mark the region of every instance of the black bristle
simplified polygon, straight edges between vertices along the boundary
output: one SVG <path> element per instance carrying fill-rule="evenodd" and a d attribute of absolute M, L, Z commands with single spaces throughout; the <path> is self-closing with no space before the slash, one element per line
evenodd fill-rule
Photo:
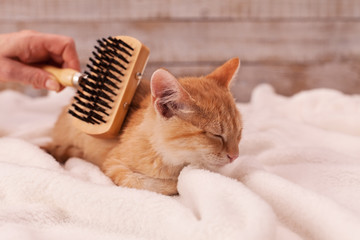
<path fill-rule="evenodd" d="M 97 46 L 93 47 L 96 49 L 98 53 L 101 53 L 102 50 Z"/>
<path fill-rule="evenodd" d="M 105 101 L 101 99 L 98 99 L 97 104 L 98 104 L 106 108 L 111 109 L 111 106 Z"/>
<path fill-rule="evenodd" d="M 125 70 L 126 70 L 126 67 L 118 61 L 115 59 L 113 61 L 114 65 L 118 66 Z M 124 76 L 122 73 L 120 74 L 123 76 Z"/>
<path fill-rule="evenodd" d="M 116 93 L 110 88 L 106 85 L 104 84 L 102 87 L 102 89 L 108 93 L 113 94 L 111 95 L 116 96 Z M 110 100 L 109 98 L 108 100 Z"/>
<path fill-rule="evenodd" d="M 120 88 L 118 84 L 122 82 L 121 78 L 125 74 L 120 70 L 126 70 L 129 63 L 128 57 L 132 55 L 133 48 L 122 40 L 110 37 L 106 39 L 104 38 L 97 40 L 97 45 L 92 53 L 92 57 L 89 58 L 89 62 L 86 66 L 88 71 L 83 72 L 88 76 L 80 84 L 79 90 L 74 98 L 74 102 L 68 112 L 73 116 L 89 124 L 97 124 L 106 123 L 106 117 L 110 115 L 108 111 L 112 109 L 113 97 L 116 97 Z"/>
<path fill-rule="evenodd" d="M 86 66 L 92 73 L 96 73 L 96 74 L 100 73 L 101 70 L 99 68 L 95 68 L 92 66 L 88 64 Z M 87 75 L 90 75 L 90 73 L 87 73 Z"/>
<path fill-rule="evenodd" d="M 116 72 L 116 73 L 121 75 L 124 76 L 124 74 L 122 72 L 112 65 L 110 67 L 109 65 L 109 70 Z"/>
<path fill-rule="evenodd" d="M 102 42 L 99 38 L 97 41 L 98 43 L 101 47 L 105 47 L 104 43 L 103 45 L 103 40 Z"/>
<path fill-rule="evenodd" d="M 87 115 L 89 112 L 80 107 L 76 104 L 72 104 L 72 105 L 76 111 L 82 114 Z"/>
<path fill-rule="evenodd" d="M 112 38 L 114 37 L 109 37 L 110 40 L 117 43 L 121 44 L 127 48 L 133 51 L 134 51 L 134 49 L 126 43 L 120 39 Z"/>
<path fill-rule="evenodd" d="M 108 85 L 109 85 L 114 88 L 117 89 L 121 89 L 112 81 L 107 79 L 103 82 Z"/>
<path fill-rule="evenodd" d="M 86 95 L 79 91 L 77 92 L 78 96 L 88 101 L 93 102 L 94 100 L 95 99 L 91 96 Z"/>
<path fill-rule="evenodd" d="M 94 90 L 85 86 L 81 89 L 84 89 L 82 90 L 91 95 L 97 95 L 97 91 Z"/>
<path fill-rule="evenodd" d="M 93 106 L 91 103 L 87 102 L 85 102 L 78 97 L 76 95 L 74 98 L 76 101 L 76 103 L 84 107 L 88 108 L 92 108 Z"/>
<path fill-rule="evenodd" d="M 122 52 L 128 55 L 128 56 L 132 56 L 130 52 L 122 46 L 124 46 L 132 51 L 134 50 L 129 45 L 122 41 L 121 40 L 119 41 L 116 39 L 110 37 L 109 39 L 103 39 L 107 44 L 113 48 Z"/>
<path fill-rule="evenodd" d="M 90 116 L 87 117 L 87 122 L 88 122 L 94 125 L 95 124 L 100 124 L 100 122 L 94 119 Z"/>
<path fill-rule="evenodd" d="M 134 49 L 129 45 L 125 42 L 120 39 L 116 39 L 115 38 L 116 42 L 120 43 L 131 50 L 132 51 L 134 51 Z"/>
<path fill-rule="evenodd" d="M 98 60 L 98 62 L 99 60 L 101 65 L 104 61 L 107 61 L 108 63 L 109 59 L 109 58 L 104 55 L 100 55 L 97 53 L 93 51 L 93 54 L 94 58 Z"/>
<path fill-rule="evenodd" d="M 121 54 L 118 54 L 117 57 L 120 58 L 120 59 L 128 64 L 129 62 L 126 58 L 125 60 L 125 56 L 124 58 Z"/>
<path fill-rule="evenodd" d="M 114 74 L 109 71 L 108 74 L 108 78 L 107 79 L 111 78 L 112 79 L 117 79 L 117 78 Z"/>
<path fill-rule="evenodd" d="M 103 99 L 107 100 L 111 102 L 114 102 L 114 100 L 107 94 L 103 91 L 102 91 L 98 93 L 98 96 L 103 98 Z"/>
<path fill-rule="evenodd" d="M 98 105 L 94 105 L 94 110 L 95 110 L 102 113 L 107 116 L 109 116 L 109 115 L 104 108 L 103 108 Z"/>
<path fill-rule="evenodd" d="M 68 113 L 77 118 L 83 121 L 87 122 L 85 118 L 81 116 L 80 116 L 72 110 L 70 109 L 69 108 Z"/>
<path fill-rule="evenodd" d="M 106 123 L 106 122 L 101 115 L 98 114 L 94 111 L 93 111 L 88 115 L 92 118 L 96 118 L 95 119 L 100 121 L 104 123 Z"/>
<path fill-rule="evenodd" d="M 92 64 L 96 66 L 97 65 L 99 64 L 94 60 L 94 59 L 90 57 L 89 60 Z"/>
<path fill-rule="evenodd" d="M 88 103 L 90 102 L 85 102 L 78 97 L 76 96 L 73 98 L 76 100 L 76 104 L 78 104 L 84 107 L 89 109 L 93 109 L 106 115 L 109 116 L 109 115 L 104 108 L 99 106 L 99 105 Z"/>

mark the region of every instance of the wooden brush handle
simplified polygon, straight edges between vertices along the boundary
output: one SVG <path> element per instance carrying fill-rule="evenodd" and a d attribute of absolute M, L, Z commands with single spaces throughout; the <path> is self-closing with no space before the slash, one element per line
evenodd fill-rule
<path fill-rule="evenodd" d="M 42 69 L 52 74 L 61 85 L 66 86 L 74 86 L 74 76 L 78 75 L 80 73 L 73 69 L 67 68 L 59 68 L 52 66 L 48 65 L 44 65 L 40 67 L 42 68 Z"/>

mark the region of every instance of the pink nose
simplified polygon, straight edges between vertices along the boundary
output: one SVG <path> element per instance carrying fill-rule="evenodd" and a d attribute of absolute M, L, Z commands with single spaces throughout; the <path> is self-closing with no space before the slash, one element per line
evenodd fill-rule
<path fill-rule="evenodd" d="M 240 156 L 238 154 L 234 155 L 231 155 L 227 154 L 227 156 L 230 161 L 231 162 L 232 162 L 237 158 Z"/>

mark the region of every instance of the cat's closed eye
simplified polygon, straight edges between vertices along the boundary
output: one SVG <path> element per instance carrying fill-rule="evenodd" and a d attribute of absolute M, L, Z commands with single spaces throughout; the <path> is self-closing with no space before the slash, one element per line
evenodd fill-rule
<path fill-rule="evenodd" d="M 225 141 L 223 136 L 222 135 L 210 132 L 206 132 L 206 135 L 210 137 L 211 138 L 215 139 L 220 140 L 223 145 Z"/>

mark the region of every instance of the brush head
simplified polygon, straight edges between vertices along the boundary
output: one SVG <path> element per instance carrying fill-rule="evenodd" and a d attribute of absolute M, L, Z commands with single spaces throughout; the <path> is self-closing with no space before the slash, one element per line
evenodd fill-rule
<path fill-rule="evenodd" d="M 78 90 L 68 111 L 73 118 L 73 124 L 82 131 L 93 136 L 107 138 L 112 138 L 117 136 L 120 130 L 133 96 L 139 83 L 149 56 L 149 49 L 136 39 L 128 36 L 117 36 L 99 40 L 92 57 L 90 57 L 84 77 L 80 82 Z"/>

